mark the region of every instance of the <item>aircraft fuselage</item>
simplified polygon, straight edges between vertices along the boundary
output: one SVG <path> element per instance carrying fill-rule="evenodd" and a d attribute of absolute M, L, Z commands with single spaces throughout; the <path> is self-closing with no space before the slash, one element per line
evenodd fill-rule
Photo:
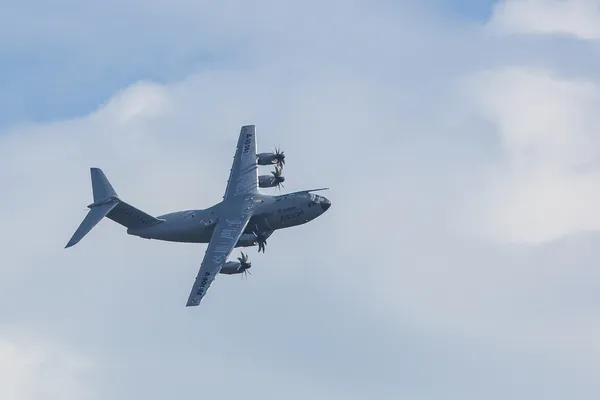
<path fill-rule="evenodd" d="M 277 230 L 304 224 L 318 217 L 328 209 L 331 203 L 325 197 L 305 192 L 301 192 L 277 196 L 258 194 L 252 195 L 256 204 L 253 215 L 236 247 L 243 245 L 245 235 L 252 235 L 253 230 L 270 233 Z M 156 217 L 164 221 L 155 225 L 139 229 L 127 229 L 128 234 L 144 238 L 174 242 L 197 243 L 209 243 L 219 215 L 219 208 L 228 206 L 222 202 L 206 209 L 187 210 L 170 213 Z"/>

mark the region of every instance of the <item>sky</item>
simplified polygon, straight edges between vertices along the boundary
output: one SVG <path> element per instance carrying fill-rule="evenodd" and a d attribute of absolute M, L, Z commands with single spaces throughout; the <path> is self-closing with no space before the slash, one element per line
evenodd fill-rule
<path fill-rule="evenodd" d="M 2 212 L 0 282 L 0 399 L 162 399 L 171 397 L 325 399 L 596 399 L 600 394 L 600 273 L 599 266 L 600 138 L 596 130 L 600 100 L 600 0 L 399 1 L 377 0 L 278 2 L 136 0 L 93 2 L 25 0 L 0 3 L 0 204 Z M 101 167 L 122 199 L 151 214 L 208 207 L 221 200 L 241 125 L 256 124 L 260 152 L 280 145 L 286 153 L 285 192 L 327 186 L 332 209 L 312 223 L 272 234 L 265 255 L 250 248 L 251 277 L 218 276 L 200 307 L 184 307 L 207 245 L 168 243 L 127 236 L 123 228 L 106 219 L 74 248 L 63 248 L 85 215 L 91 196 L 89 167 Z"/>

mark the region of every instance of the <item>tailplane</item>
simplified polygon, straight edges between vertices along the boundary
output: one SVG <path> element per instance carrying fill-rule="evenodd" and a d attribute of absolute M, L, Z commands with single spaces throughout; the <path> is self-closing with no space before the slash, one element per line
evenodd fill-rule
<path fill-rule="evenodd" d="M 137 229 L 157 224 L 163 222 L 163 220 L 158 219 L 126 203 L 119 199 L 114 189 L 101 169 L 97 168 L 90 168 L 91 176 L 94 203 L 87 206 L 90 210 L 65 247 L 66 248 L 74 246 L 86 235 L 105 217 L 114 221 L 125 227 Z"/>

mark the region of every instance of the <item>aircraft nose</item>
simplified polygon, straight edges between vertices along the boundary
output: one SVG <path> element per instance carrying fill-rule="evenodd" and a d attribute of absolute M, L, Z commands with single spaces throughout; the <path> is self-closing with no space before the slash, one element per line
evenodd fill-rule
<path fill-rule="evenodd" d="M 323 212 L 327 211 L 330 207 L 331 206 L 331 202 L 327 199 L 323 199 L 321 202 L 321 205 Z"/>

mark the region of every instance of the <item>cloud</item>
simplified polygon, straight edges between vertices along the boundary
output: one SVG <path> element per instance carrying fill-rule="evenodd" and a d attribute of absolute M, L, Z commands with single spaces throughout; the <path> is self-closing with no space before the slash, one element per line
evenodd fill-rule
<path fill-rule="evenodd" d="M 102 106 L 77 118 L 21 125 L 0 133 L 2 248 L 0 302 L 6 304 L 0 326 L 58 339 L 91 360 L 95 379 L 83 391 L 105 399 L 162 398 L 177 396 L 321 398 L 511 398 L 520 396 L 558 398 L 600 392 L 593 374 L 600 360 L 597 348 L 597 236 L 564 237 L 586 226 L 570 204 L 565 218 L 529 215 L 540 195 L 539 173 L 558 194 L 585 188 L 571 183 L 573 176 L 586 180 L 585 171 L 595 171 L 595 138 L 592 134 L 597 89 L 593 79 L 566 78 L 552 68 L 507 67 L 499 42 L 482 42 L 483 33 L 438 20 L 434 28 L 429 15 L 382 3 L 325 4 L 322 15 L 309 5 L 290 10 L 260 3 L 248 23 L 245 10 L 230 2 L 215 9 L 185 8 L 185 14 L 159 3 L 140 12 L 166 13 L 174 21 L 194 21 L 195 12 L 232 17 L 212 20 L 213 37 L 231 37 L 237 63 L 197 70 L 169 83 L 138 79 L 107 98 Z M 250 280 L 220 276 L 199 309 L 183 307 L 204 252 L 204 246 L 147 241 L 127 236 L 121 226 L 105 220 L 74 248 L 63 250 L 91 200 L 89 166 L 102 167 L 121 198 L 152 214 L 212 205 L 222 197 L 240 125 L 256 123 L 260 150 L 281 145 L 286 152 L 286 191 L 329 185 L 330 212 L 310 224 L 273 234 L 265 256 L 250 252 L 254 272 Z M 188 43 L 186 38 L 175 27 L 164 35 L 165 43 Z M 522 210 L 501 196 L 522 197 Z M 470 223 L 478 237 L 461 235 Z M 551 204 L 553 212 L 564 212 L 562 204 Z M 89 31 L 108 29 L 106 24 L 88 27 Z M 529 218 L 523 234 L 519 218 Z M 493 240 L 479 236 L 481 231 L 491 233 Z M 465 197 L 473 207 L 464 213 Z M 519 244 L 540 242 L 534 249 Z"/>
<path fill-rule="evenodd" d="M 305 398 L 308 388 L 319 388 L 314 398 L 346 397 L 343 376 L 346 370 L 336 365 L 335 358 L 323 364 L 340 371 L 326 376 L 312 372 L 314 361 L 324 345 L 318 343 L 323 333 L 296 338 L 296 343 L 310 353 L 288 349 L 287 339 L 277 345 L 280 352 L 291 352 L 285 360 L 271 349 L 275 340 L 283 340 L 304 324 L 314 326 L 316 315 L 300 306 L 310 297 L 325 298 L 315 292 L 283 298 L 284 292 L 298 292 L 297 273 L 303 273 L 302 263 L 315 264 L 320 261 L 317 252 L 302 261 L 281 262 L 297 251 L 299 244 L 276 244 L 288 235 L 275 235 L 271 240 L 271 259 L 252 256 L 254 265 L 276 274 L 248 282 L 222 277 L 215 283 L 206 306 L 194 315 L 183 307 L 203 255 L 202 247 L 150 242 L 126 236 L 122 228 L 105 220 L 71 252 L 62 248 L 85 214 L 84 207 L 90 202 L 89 165 L 102 167 L 121 197 L 154 215 L 179 209 L 206 207 L 220 200 L 223 193 L 239 128 L 244 123 L 257 122 L 261 149 L 283 142 L 289 158 L 314 160 L 341 150 L 344 160 L 364 144 L 363 139 L 343 141 L 336 145 L 328 139 L 329 129 L 343 129 L 350 138 L 359 138 L 365 123 L 371 119 L 361 109 L 375 95 L 366 88 L 332 76 L 293 88 L 291 95 L 276 96 L 278 88 L 266 85 L 266 76 L 261 70 L 238 73 L 202 72 L 174 85 L 139 83 L 126 88 L 89 116 L 51 124 L 24 126 L 0 135 L 2 162 L 11 166 L 1 178 L 9 193 L 0 200 L 3 210 L 9 210 L 2 233 L 4 255 L 2 297 L 5 304 L 20 298 L 20 303 L 2 324 L 49 332 L 85 349 L 101 347 L 107 351 L 99 377 L 109 383 L 97 395 L 115 398 L 130 398 L 135 392 L 151 398 L 168 393 L 177 381 L 180 389 L 193 394 L 199 376 L 213 384 L 204 389 L 207 394 L 237 396 L 250 389 L 259 394 L 267 384 L 274 393 L 285 394 L 289 385 L 300 386 L 292 397 Z M 288 189 L 323 186 L 331 179 L 318 162 L 308 162 L 301 168 L 288 166 Z M 333 100 L 333 105 L 310 116 L 270 117 L 285 115 L 299 103 L 310 109 L 312 95 Z M 343 122 L 325 116 L 353 110 L 356 118 Z M 339 336 L 347 343 L 337 351 L 343 351 L 360 333 L 359 329 Z M 312 237 L 325 221 L 295 232 Z M 155 376 L 157 384 L 139 390 L 147 378 L 139 370 Z M 255 291 L 253 312 L 239 306 Z M 338 180 L 338 191 L 352 186 L 351 175 Z M 344 93 L 363 91 L 365 96 L 343 98 L 328 91 Z M 292 307 L 297 321 L 288 320 L 285 326 L 277 328 Z M 371 389 L 369 382 L 353 390 L 355 397 Z M 213 383 L 232 380 L 240 383 L 226 389 Z M 130 377 L 128 385 L 114 383 L 122 373 Z M 339 305 L 321 305 L 323 312 L 332 312 Z M 24 297 L 20 294 L 25 286 L 36 295 Z M 388 379 L 377 390 L 384 393 L 391 384 Z M 359 374 L 362 369 L 349 366 L 351 373 Z M 18 221 L 35 221 L 34 228 Z"/>
<path fill-rule="evenodd" d="M 600 40 L 600 3 L 596 0 L 503 0 L 494 7 L 493 15 L 488 25 L 491 31 L 502 34 L 550 34 L 567 35 L 586 40 Z"/>
<path fill-rule="evenodd" d="M 48 343 L 43 339 L 22 336 L 9 339 L 3 336 L 0 340 L 0 396 L 5 399 L 18 400 L 29 400 L 37 398 L 52 399 L 95 399 L 90 390 L 89 372 L 90 368 L 88 361 L 64 348 Z"/>
<path fill-rule="evenodd" d="M 500 162 L 490 165 L 484 184 L 486 188 L 477 215 L 490 234 L 500 240 L 529 243 L 544 243 L 570 234 L 600 229 L 600 222 L 596 210 L 600 200 L 600 167 L 597 160 L 600 153 L 600 139 L 596 133 L 596 127 L 600 121 L 595 111 L 600 104 L 600 91 L 594 81 L 563 78 L 550 71 L 523 67 L 493 69 L 473 79 L 473 95 L 482 115 L 490 121 L 499 136 L 503 156 Z"/>

